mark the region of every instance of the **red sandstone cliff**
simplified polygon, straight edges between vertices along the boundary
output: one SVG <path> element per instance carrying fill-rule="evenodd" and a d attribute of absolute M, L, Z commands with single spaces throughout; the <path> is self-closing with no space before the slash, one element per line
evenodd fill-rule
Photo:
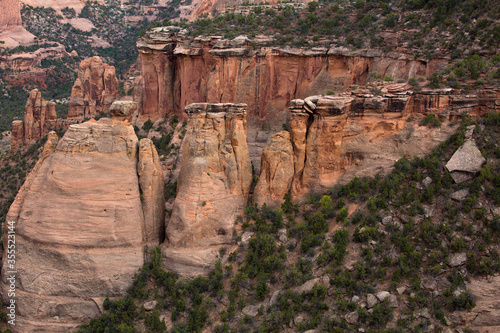
<path fill-rule="evenodd" d="M 286 115 L 285 110 L 288 102 L 293 99 L 324 93 L 329 89 L 339 92 L 345 90 L 350 84 L 365 84 L 369 73 L 374 71 L 393 76 L 396 79 L 407 79 L 414 76 L 427 76 L 437 69 L 447 64 L 447 59 L 437 59 L 429 61 L 410 58 L 400 54 L 392 53 L 385 54 L 379 51 L 367 50 L 350 51 L 343 48 L 317 48 L 312 50 L 271 48 L 264 45 L 270 40 L 265 38 L 249 40 L 245 37 L 239 37 L 231 41 L 223 40 L 219 37 L 196 38 L 189 46 L 184 43 L 182 31 L 174 27 L 155 28 L 137 43 L 141 59 L 143 80 L 141 114 L 142 118 L 160 119 L 166 114 L 176 114 L 183 116 L 182 111 L 186 105 L 196 102 L 207 102 L 212 103 L 229 102 L 246 103 L 248 107 L 248 116 L 250 124 L 264 119 L 266 123 L 283 123 Z"/>
<path fill-rule="evenodd" d="M 457 127 L 450 124 L 464 113 L 475 116 L 483 116 L 488 112 L 499 112 L 500 91 L 492 88 L 479 91 L 478 95 L 461 95 L 459 91 L 448 89 L 423 91 L 416 93 L 402 90 L 395 94 L 386 94 L 382 96 L 372 96 L 363 89 L 345 93 L 340 96 L 318 96 L 292 100 L 290 108 L 289 133 L 281 132 L 273 136 L 263 151 L 260 178 L 255 188 L 254 203 L 276 206 L 282 202 L 284 194 L 289 192 L 295 197 L 314 192 L 321 192 L 338 183 L 345 183 L 355 177 L 372 176 L 388 172 L 396 161 L 403 157 L 422 156 L 446 139 Z M 421 127 L 418 120 L 431 113 L 447 124 L 437 128 Z M 398 85 L 393 85 L 386 88 L 388 91 Z"/>

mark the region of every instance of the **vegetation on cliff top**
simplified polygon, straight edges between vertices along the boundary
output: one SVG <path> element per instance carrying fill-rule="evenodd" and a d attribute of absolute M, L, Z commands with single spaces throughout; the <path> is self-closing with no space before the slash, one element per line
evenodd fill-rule
<path fill-rule="evenodd" d="M 212 18 L 202 18 L 190 23 L 175 23 L 187 28 L 190 36 L 207 35 L 220 35 L 230 39 L 240 35 L 255 36 L 259 34 L 275 36 L 270 45 L 289 45 L 299 47 L 329 46 L 330 44 L 352 48 L 376 48 L 386 51 L 406 49 L 406 53 L 429 58 L 446 55 L 459 58 L 469 50 L 487 50 L 494 53 L 500 41 L 500 26 L 496 21 L 500 14 L 500 6 L 496 0 L 469 0 L 465 1 L 451 0 L 427 0 L 396 1 L 361 0 L 355 2 L 340 0 L 310 2 L 305 10 L 297 9 L 285 2 L 275 9 L 259 5 L 238 6 L 238 11 L 245 10 L 250 12 L 244 15 L 233 10 L 221 15 L 215 11 Z M 149 26 L 166 25 L 171 24 L 167 19 Z"/>
<path fill-rule="evenodd" d="M 311 194 L 307 202 L 300 204 L 292 202 L 287 194 L 280 210 L 250 205 L 236 221 L 234 238 L 238 246 L 223 249 L 213 272 L 204 277 L 184 279 L 162 268 L 160 249 L 153 250 L 151 259 L 138 273 L 126 298 L 104 302 L 105 313 L 81 328 L 79 332 L 167 332 L 200 332 L 204 327 L 214 332 L 279 332 L 287 324 L 299 331 L 318 328 L 323 332 L 356 332 L 362 329 L 368 332 L 420 332 L 432 329 L 439 333 L 457 317 L 453 313 L 472 309 L 475 305 L 475 297 L 465 286 L 470 277 L 493 275 L 500 272 L 500 256 L 496 249 L 499 243 L 500 216 L 491 214 L 488 208 L 500 205 L 500 114 L 490 114 L 484 119 L 464 120 L 458 132 L 424 158 L 401 159 L 394 166 L 394 170 L 385 177 L 354 179 L 348 184 L 336 187 L 325 193 Z M 471 124 L 474 129 L 474 138 L 487 162 L 476 178 L 461 184 L 454 183 L 444 164 L 463 142 Z M 451 194 L 464 189 L 469 190 L 461 202 L 451 200 Z M 251 239 L 242 241 L 243 233 Z"/>

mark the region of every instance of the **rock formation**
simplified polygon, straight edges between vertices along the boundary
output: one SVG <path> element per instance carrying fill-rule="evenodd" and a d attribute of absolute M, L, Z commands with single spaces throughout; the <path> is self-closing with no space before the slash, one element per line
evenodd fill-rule
<path fill-rule="evenodd" d="M 183 146 L 181 169 L 177 185 L 177 196 L 174 203 L 172 215 L 166 229 L 166 241 L 162 246 L 162 250 L 165 266 L 184 275 L 197 275 L 206 272 L 212 267 L 219 248 L 224 244 L 230 243 L 236 215 L 247 203 L 252 176 L 246 137 L 246 104 L 212 104 L 200 103 L 190 105 L 185 109 L 189 117 L 188 127 Z"/>
<path fill-rule="evenodd" d="M 0 32 L 22 26 L 22 22 L 20 12 L 20 6 L 19 1 L 15 0 L 0 0 L 0 8 L 3 8 L 0 12 Z"/>
<path fill-rule="evenodd" d="M 163 173 L 160 164 L 158 154 L 151 140 L 145 138 L 140 140 L 139 145 L 138 171 L 141 194 L 142 208 L 144 214 L 146 243 L 150 248 L 156 246 L 164 240 L 165 231 L 164 222 L 164 182 Z"/>
<path fill-rule="evenodd" d="M 72 89 L 68 112 L 68 118 L 91 118 L 102 112 L 107 112 L 113 101 L 119 93 L 119 84 L 115 72 L 115 68 L 103 62 L 100 57 L 94 56 L 83 60 L 79 65 L 78 76 Z"/>
<path fill-rule="evenodd" d="M 69 57 L 72 55 L 68 53 L 63 45 L 58 45 L 45 48 L 41 48 L 36 50 L 32 52 L 27 52 L 17 53 L 0 57 L 0 68 L 5 69 L 17 70 L 21 71 L 30 70 L 34 70 L 41 65 L 42 60 L 47 58 L 54 59 L 59 59 L 63 57 Z"/>
<path fill-rule="evenodd" d="M 9 327 L 18 332 L 66 332 L 100 314 L 100 306 L 105 297 L 123 296 L 130 285 L 133 277 L 144 261 L 144 245 L 157 246 L 161 240 L 163 205 L 157 206 L 156 197 L 163 184 L 156 153 L 148 140 L 139 143 L 126 113 L 113 118 L 104 118 L 70 126 L 63 138 L 58 141 L 54 132 L 50 133 L 43 154 L 19 192 L 7 215 L 7 221 L 16 223 L 16 306 L 17 316 L 16 326 Z M 4 251 L 2 285 L 4 301 L 8 302 L 7 259 L 7 252 Z M 3 237 L 5 247 L 8 239 Z"/>
<path fill-rule="evenodd" d="M 382 96 L 373 96 L 361 90 L 356 93 L 348 93 L 338 96 L 316 96 L 292 100 L 290 104 L 289 139 L 281 134 L 277 137 L 273 137 L 264 150 L 262 157 L 260 178 L 254 193 L 254 203 L 278 206 L 289 187 L 293 197 L 298 197 L 311 192 L 321 192 L 339 183 L 346 183 L 354 177 L 369 176 L 387 173 L 395 162 L 402 157 L 423 156 L 454 132 L 457 128 L 449 123 L 458 118 L 462 112 L 477 116 L 496 109 L 495 94 L 483 93 L 492 99 L 472 99 L 462 95 L 454 95 L 451 90 L 441 91 L 424 91 L 417 93 L 386 94 Z M 431 112 L 446 123 L 439 128 L 431 128 L 419 125 L 416 119 L 420 119 Z M 474 172 L 468 165 L 457 168 L 451 159 L 447 166 L 450 171 L 457 172 L 461 171 Z M 292 147 L 292 161 L 285 161 L 280 155 L 281 150 L 289 151 L 287 139 Z M 475 171 L 484 162 L 479 152 L 472 151 L 477 165 Z M 290 182 L 290 172 L 294 176 Z"/>
<path fill-rule="evenodd" d="M 281 203 L 285 194 L 289 192 L 294 174 L 294 154 L 292 145 L 290 139 L 290 133 L 286 131 L 281 131 L 272 136 L 263 151 L 261 162 L 261 170 L 259 180 L 256 185 L 254 191 L 254 202 L 261 206 L 264 202 L 272 206 L 276 206 Z"/>
<path fill-rule="evenodd" d="M 429 61 L 422 59 L 415 59 L 400 54 L 369 50 L 350 51 L 344 48 L 289 49 L 271 48 L 265 46 L 270 40 L 264 37 L 251 39 L 240 37 L 230 40 L 223 40 L 219 37 L 198 37 L 188 45 L 179 27 L 159 27 L 150 32 L 137 43 L 141 58 L 143 81 L 143 94 L 141 116 L 154 121 L 161 118 L 166 114 L 177 114 L 181 116 L 185 106 L 191 103 L 200 102 L 218 103 L 223 102 L 239 102 L 248 104 L 249 123 L 265 119 L 267 123 L 283 123 L 286 116 L 285 108 L 290 100 L 323 93 L 328 89 L 343 91 L 352 84 L 365 84 L 371 71 L 376 71 L 384 75 L 390 75 L 397 79 L 407 79 L 414 76 L 421 77 L 427 76 L 437 69 L 447 65 L 448 59 L 436 59 Z"/>
<path fill-rule="evenodd" d="M 20 147 L 23 143 L 32 143 L 49 133 L 49 131 L 55 129 L 57 124 L 57 117 L 54 102 L 46 101 L 42 98 L 41 92 L 37 89 L 33 89 L 30 93 L 25 108 L 24 121 L 13 121 L 12 127 L 11 150 L 15 150 Z"/>

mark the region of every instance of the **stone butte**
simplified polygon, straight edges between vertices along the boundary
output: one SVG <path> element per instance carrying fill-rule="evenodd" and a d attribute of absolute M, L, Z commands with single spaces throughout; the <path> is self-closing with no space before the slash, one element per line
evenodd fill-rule
<path fill-rule="evenodd" d="M 123 105 L 112 106 L 115 117 L 70 126 L 63 138 L 59 140 L 54 132 L 50 132 L 42 155 L 19 192 L 7 215 L 7 221 L 16 223 L 16 300 L 17 322 L 11 329 L 18 332 L 67 332 L 101 314 L 100 307 L 105 297 L 123 296 L 130 285 L 134 275 L 144 262 L 144 245 L 158 246 L 163 238 L 163 205 L 157 206 L 153 197 L 163 188 L 163 176 L 159 169 L 159 161 L 150 140 L 144 139 L 139 143 L 130 122 L 130 113 L 135 107 Z M 4 252 L 2 272 L 2 295 L 7 303 L 7 252 Z M 145 198 L 141 203 L 141 192 Z"/>
<path fill-rule="evenodd" d="M 18 120 L 12 122 L 11 150 L 15 150 L 25 143 L 33 143 L 55 129 L 57 125 L 57 117 L 54 102 L 47 101 L 42 98 L 41 92 L 37 89 L 33 89 L 30 93 L 25 108 L 24 121 Z"/>
<path fill-rule="evenodd" d="M 103 62 L 100 57 L 94 56 L 83 60 L 79 65 L 78 76 L 72 89 L 68 112 L 68 118 L 91 118 L 102 112 L 107 112 L 113 101 L 119 95 L 119 84 L 116 76 L 114 67 Z"/>
<path fill-rule="evenodd" d="M 212 267 L 219 249 L 224 245 L 231 242 L 233 229 L 236 216 L 247 203 L 252 179 L 252 175 L 246 136 L 246 104 L 211 104 L 201 103 L 188 105 L 185 110 L 189 117 L 188 126 L 182 149 L 182 163 L 177 185 L 177 195 L 174 203 L 172 215 L 166 229 L 166 242 L 161 246 L 165 266 L 186 276 L 200 275 L 209 271 Z"/>

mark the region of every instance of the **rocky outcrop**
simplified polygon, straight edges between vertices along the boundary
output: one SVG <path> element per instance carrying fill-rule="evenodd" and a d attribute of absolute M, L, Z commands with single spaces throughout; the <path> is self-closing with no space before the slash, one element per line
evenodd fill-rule
<path fill-rule="evenodd" d="M 189 119 L 188 126 L 182 149 L 182 163 L 177 185 L 177 195 L 174 203 L 172 215 L 166 229 L 166 241 L 162 246 L 162 250 L 165 266 L 184 275 L 197 275 L 207 272 L 213 265 L 217 253 L 222 245 L 230 243 L 236 215 L 245 206 L 248 199 L 252 177 L 246 135 L 246 104 L 211 104 L 201 103 L 189 105 L 186 109 Z"/>
<path fill-rule="evenodd" d="M 134 275 L 144 262 L 144 245 L 157 246 L 161 240 L 163 205 L 157 206 L 156 196 L 163 186 L 161 176 L 157 171 L 158 165 L 157 154 L 147 140 L 140 145 L 127 117 L 121 116 L 111 119 L 107 118 L 70 126 L 63 138 L 58 141 L 54 132 L 50 133 L 42 155 L 19 192 L 7 215 L 7 220 L 16 226 L 16 326 L 9 327 L 16 332 L 66 332 L 100 314 L 100 306 L 105 297 L 124 296 Z M 7 252 L 4 252 L 2 272 L 2 294 L 8 305 L 8 295 Z M 8 239 L 3 237 L 5 247 Z"/>
<path fill-rule="evenodd" d="M 272 136 L 263 150 L 261 161 L 261 170 L 259 179 L 254 189 L 253 200 L 259 207 L 263 204 L 266 203 L 272 206 L 276 206 L 281 203 L 285 194 L 289 192 L 294 174 L 293 148 L 290 139 L 290 133 L 286 131 L 281 131 Z"/>
<path fill-rule="evenodd" d="M 0 12 L 0 32 L 22 26 L 22 22 L 21 18 L 19 1 L 15 0 L 0 0 L 0 2 L 2 10 Z"/>
<path fill-rule="evenodd" d="M 11 150 L 15 150 L 20 147 L 23 143 L 32 143 L 49 133 L 49 131 L 55 129 L 57 125 L 57 117 L 54 102 L 47 101 L 42 98 L 41 92 L 37 89 L 33 89 L 30 93 L 25 108 L 24 121 L 13 121 L 12 128 Z"/>
<path fill-rule="evenodd" d="M 102 112 L 107 112 L 113 101 L 119 93 L 119 84 L 116 76 L 114 67 L 103 62 L 100 57 L 94 56 L 83 60 L 79 65 L 78 76 L 72 89 L 68 112 L 68 118 L 91 118 Z"/>
<path fill-rule="evenodd" d="M 166 114 L 177 114 L 181 116 L 185 106 L 195 102 L 239 102 L 248 104 L 249 122 L 283 123 L 286 117 L 286 107 L 289 100 L 324 93 L 329 89 L 337 92 L 343 91 L 352 84 L 366 84 L 370 72 L 374 71 L 400 79 L 428 76 L 437 69 L 447 65 L 447 59 L 436 59 L 429 61 L 394 53 L 385 53 L 374 50 L 363 50 L 351 51 L 345 48 L 285 49 L 265 46 L 271 39 L 257 37 L 253 39 L 239 37 L 232 40 L 224 40 L 220 37 L 199 37 L 188 44 L 185 32 L 176 27 L 162 27 L 154 29 L 137 42 L 142 65 L 143 89 L 141 117 L 150 118 L 154 121 L 161 118 Z"/>
<path fill-rule="evenodd" d="M 393 95 L 373 96 L 360 90 L 356 93 L 346 93 L 339 96 L 313 96 L 302 100 L 298 99 L 290 101 L 289 140 L 282 135 L 278 146 L 274 137 L 268 144 L 262 156 L 262 169 L 254 196 L 254 202 L 260 205 L 264 203 L 274 206 L 278 206 L 287 190 L 277 193 L 275 189 L 290 189 L 290 193 L 296 198 L 310 192 L 322 192 L 338 183 L 345 183 L 355 177 L 372 176 L 389 172 L 395 161 L 403 157 L 422 156 L 449 137 L 457 128 L 448 122 L 455 119 L 464 110 L 455 108 L 453 102 L 461 97 L 424 92 Z M 433 111 L 438 117 L 447 123 L 439 128 L 431 128 L 419 125 L 418 120 Z M 288 146 L 287 139 L 292 148 L 290 155 L 293 159 L 284 163 L 278 157 L 270 158 L 280 150 L 279 146 Z M 435 95 L 442 101 L 436 104 L 428 103 L 424 109 L 412 100 L 436 99 Z M 479 114 L 487 111 L 479 108 L 469 112 Z M 289 173 L 293 175 L 290 186 Z M 275 177 L 286 173 L 287 177 Z M 273 185 L 269 187 L 270 179 L 273 179 Z"/>

